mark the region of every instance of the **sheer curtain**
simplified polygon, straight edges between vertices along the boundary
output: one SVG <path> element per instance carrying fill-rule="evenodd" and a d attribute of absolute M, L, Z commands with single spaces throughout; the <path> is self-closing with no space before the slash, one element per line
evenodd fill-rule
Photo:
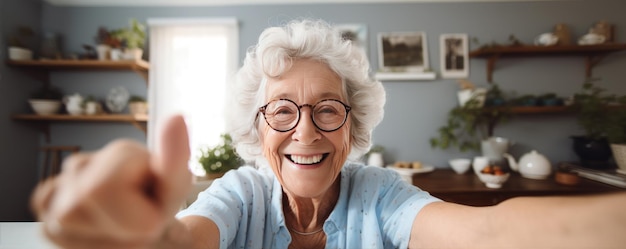
<path fill-rule="evenodd" d="M 178 19 L 148 19 L 150 30 L 150 77 L 148 95 L 150 106 L 148 129 L 148 148 L 154 149 L 159 139 L 157 130 L 164 119 L 176 113 L 184 114 L 190 137 L 191 156 L 189 166 L 194 173 L 200 175 L 204 172 L 197 161 L 201 148 L 216 144 L 219 140 L 219 135 L 225 130 L 224 113 L 224 101 L 226 85 L 238 66 L 238 28 L 236 18 Z"/>

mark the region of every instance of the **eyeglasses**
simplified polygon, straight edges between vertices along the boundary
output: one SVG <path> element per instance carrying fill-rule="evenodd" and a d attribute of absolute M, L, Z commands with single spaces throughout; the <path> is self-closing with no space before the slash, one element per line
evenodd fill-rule
<path fill-rule="evenodd" d="M 274 100 L 259 108 L 259 112 L 263 114 L 268 125 L 273 129 L 280 132 L 286 132 L 295 128 L 300 120 L 301 108 L 307 106 L 311 108 L 311 118 L 315 126 L 320 130 L 327 132 L 332 132 L 342 127 L 345 123 L 351 107 L 338 100 L 332 99 L 325 99 L 320 101 L 313 105 L 308 104 L 298 105 L 291 100 L 287 99 Z"/>

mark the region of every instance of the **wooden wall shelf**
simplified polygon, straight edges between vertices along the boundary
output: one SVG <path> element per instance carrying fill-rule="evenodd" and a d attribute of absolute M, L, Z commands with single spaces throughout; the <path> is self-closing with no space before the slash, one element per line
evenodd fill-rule
<path fill-rule="evenodd" d="M 23 68 L 27 68 L 39 70 L 45 70 L 49 71 L 54 70 L 70 70 L 74 71 L 85 70 L 125 70 L 134 71 L 144 78 L 144 79 L 148 85 L 148 76 L 150 67 L 148 62 L 141 60 L 132 61 L 132 60 L 117 61 L 107 60 L 102 61 L 98 60 L 51 60 L 47 59 L 45 60 L 10 60 L 6 62 L 8 66 Z"/>
<path fill-rule="evenodd" d="M 581 46 L 579 45 L 547 46 L 504 46 L 478 49 L 470 52 L 468 56 L 475 58 L 483 58 L 488 59 L 487 70 L 487 77 L 489 82 L 493 82 L 493 78 L 492 75 L 495 68 L 495 63 L 499 58 L 508 57 L 516 57 L 547 56 L 564 56 L 568 55 L 575 56 L 582 56 L 586 57 L 586 77 L 592 77 L 592 68 L 608 54 L 621 51 L 626 50 L 626 44 L 616 43 L 608 43 L 610 44 L 590 45 Z"/>
<path fill-rule="evenodd" d="M 46 137 L 46 141 L 50 141 L 49 123 L 52 122 L 116 122 L 129 123 L 145 133 L 147 133 L 147 127 L 148 115 L 142 114 L 137 115 L 125 114 L 113 114 L 91 115 L 76 115 L 60 114 L 48 115 L 26 114 L 16 114 L 11 116 L 13 120 L 35 122 L 41 124 L 41 128 Z"/>

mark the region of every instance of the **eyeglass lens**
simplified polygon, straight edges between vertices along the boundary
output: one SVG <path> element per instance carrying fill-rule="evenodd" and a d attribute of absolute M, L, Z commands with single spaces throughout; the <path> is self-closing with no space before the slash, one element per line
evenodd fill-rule
<path fill-rule="evenodd" d="M 340 128 L 345 122 L 349 108 L 339 101 L 331 99 L 323 100 L 312 106 L 307 104 L 299 106 L 292 101 L 287 99 L 273 100 L 265 106 L 262 111 L 269 126 L 278 131 L 288 131 L 296 127 L 300 119 L 300 109 L 305 106 L 310 107 L 313 121 L 317 128 L 324 131 L 333 131 Z"/>

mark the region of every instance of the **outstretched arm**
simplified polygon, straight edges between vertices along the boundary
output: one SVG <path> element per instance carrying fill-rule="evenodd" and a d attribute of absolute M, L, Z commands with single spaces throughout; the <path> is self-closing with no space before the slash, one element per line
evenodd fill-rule
<path fill-rule="evenodd" d="M 623 248 L 626 243 L 626 192 L 621 193 L 579 197 L 522 197 L 510 199 L 495 206 L 487 207 L 472 207 L 442 202 L 432 203 L 423 208 L 417 216 L 413 224 L 410 242 L 410 248 Z"/>
<path fill-rule="evenodd" d="M 43 222 L 44 232 L 49 239 L 63 248 L 191 248 L 219 243 L 219 232 L 211 231 L 217 227 L 207 218 L 192 217 L 178 221 L 173 216 L 191 189 L 191 175 L 187 167 L 189 156 L 189 142 L 185 123 L 182 117 L 176 116 L 167 121 L 160 134 L 157 152 L 151 153 L 139 143 L 128 140 L 118 140 L 93 153 L 84 153 L 72 156 L 65 161 L 61 175 L 44 182 L 35 189 L 32 200 L 32 206 L 39 220 Z M 212 232 L 198 236 L 199 232 Z"/>

